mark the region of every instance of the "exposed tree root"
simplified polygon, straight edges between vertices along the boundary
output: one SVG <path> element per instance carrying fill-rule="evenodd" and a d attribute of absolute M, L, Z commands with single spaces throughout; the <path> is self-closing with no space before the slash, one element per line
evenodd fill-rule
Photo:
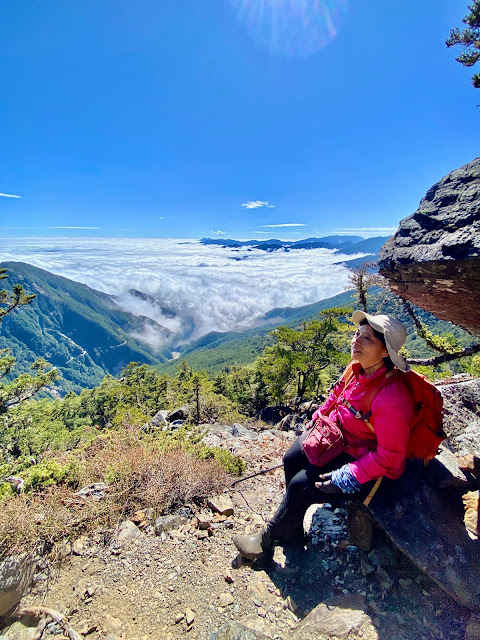
<path fill-rule="evenodd" d="M 49 608 L 39 606 L 41 607 L 27 607 L 14 611 L 14 617 L 18 618 L 27 617 L 39 620 L 33 640 L 41 640 L 44 631 L 47 625 L 52 621 L 61 626 L 65 634 L 72 640 L 82 640 L 81 636 L 68 624 L 61 613 Z"/>

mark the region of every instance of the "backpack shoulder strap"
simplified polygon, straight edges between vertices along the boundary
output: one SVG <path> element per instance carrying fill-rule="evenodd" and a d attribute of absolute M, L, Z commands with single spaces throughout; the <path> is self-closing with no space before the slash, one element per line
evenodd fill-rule
<path fill-rule="evenodd" d="M 370 422 L 370 418 L 372 414 L 371 407 L 375 397 L 387 384 L 391 382 L 393 378 L 402 374 L 397 370 L 393 370 L 388 372 L 384 375 L 376 379 L 369 385 L 368 385 L 362 402 L 364 411 L 363 412 L 354 408 L 349 401 L 343 399 L 343 403 L 355 417 L 364 421 L 372 433 L 376 433 L 374 427 Z"/>
<path fill-rule="evenodd" d="M 344 387 L 348 386 L 348 385 L 354 376 L 354 371 L 352 362 L 351 361 L 345 370 L 341 378 L 343 382 Z"/>

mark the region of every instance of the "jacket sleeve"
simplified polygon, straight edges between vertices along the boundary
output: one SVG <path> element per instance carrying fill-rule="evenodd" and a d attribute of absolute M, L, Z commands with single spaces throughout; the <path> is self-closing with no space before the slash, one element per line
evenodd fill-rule
<path fill-rule="evenodd" d="M 394 479 L 399 478 L 405 468 L 406 454 L 410 430 L 410 424 L 413 413 L 413 407 L 410 395 L 406 387 L 400 380 L 383 388 L 372 401 L 372 422 L 375 429 L 377 444 L 376 449 L 349 464 L 349 468 L 356 479 L 360 484 L 385 476 Z"/>

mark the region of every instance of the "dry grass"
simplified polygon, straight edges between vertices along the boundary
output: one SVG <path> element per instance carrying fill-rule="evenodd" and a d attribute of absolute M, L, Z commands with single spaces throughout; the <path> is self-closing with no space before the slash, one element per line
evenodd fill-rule
<path fill-rule="evenodd" d="M 65 539 L 73 539 L 81 534 L 111 527 L 124 517 L 141 508 L 153 507 L 158 515 L 168 512 L 178 506 L 192 501 L 197 502 L 222 490 L 228 483 L 227 474 L 214 460 L 203 461 L 178 448 L 164 451 L 157 449 L 155 445 L 141 440 L 137 431 L 128 430 L 95 440 L 82 454 L 78 466 L 77 487 L 72 488 L 64 485 L 57 485 L 40 494 L 16 496 L 2 503 L 0 511 L 0 558 L 21 551 L 29 551 L 39 547 L 50 549 L 58 542 Z M 75 493 L 77 489 L 96 482 L 107 482 L 108 488 L 105 497 L 99 500 L 78 497 Z"/>

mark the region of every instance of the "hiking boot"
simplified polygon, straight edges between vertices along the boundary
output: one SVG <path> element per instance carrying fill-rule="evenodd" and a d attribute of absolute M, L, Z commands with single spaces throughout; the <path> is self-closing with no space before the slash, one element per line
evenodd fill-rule
<path fill-rule="evenodd" d="M 256 560 L 261 559 L 273 548 L 273 541 L 265 529 L 264 529 L 254 535 L 238 535 L 234 536 L 233 541 L 241 556 L 249 560 Z"/>

